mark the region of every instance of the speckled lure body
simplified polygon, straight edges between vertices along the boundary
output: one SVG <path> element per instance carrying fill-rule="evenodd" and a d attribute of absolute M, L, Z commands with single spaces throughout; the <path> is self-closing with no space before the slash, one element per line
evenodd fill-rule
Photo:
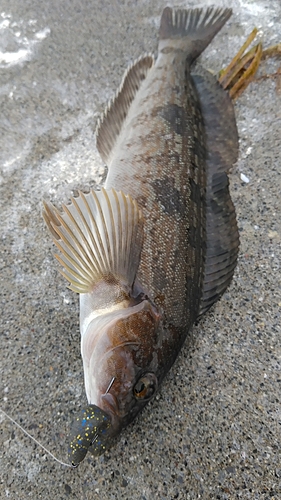
<path fill-rule="evenodd" d="M 71 460 L 72 465 L 75 466 L 81 462 L 85 457 L 85 456 L 91 446 L 94 453 L 96 450 L 103 451 L 104 446 L 102 443 L 102 438 L 110 424 L 110 421 L 106 414 L 99 408 L 94 405 L 90 405 L 82 410 L 81 410 L 80 414 L 76 419 L 72 429 L 72 436 L 70 437 L 70 441 L 68 453 Z"/>
<path fill-rule="evenodd" d="M 108 168 L 108 174 L 103 191 L 85 195 L 81 192 L 61 214 L 53 207 L 46 204 L 44 216 L 62 256 L 57 256 L 65 270 L 63 274 L 70 281 L 72 289 L 80 294 L 80 317 L 81 345 L 87 397 L 89 404 L 90 439 L 82 435 L 82 422 L 78 421 L 72 440 L 70 459 L 79 464 L 88 448 L 95 455 L 110 446 L 113 437 L 132 420 L 154 394 L 176 357 L 192 324 L 221 296 L 232 278 L 237 258 L 239 242 L 235 213 L 228 189 L 228 172 L 237 157 L 238 143 L 233 106 L 228 96 L 208 71 L 191 75 L 192 64 L 232 14 L 230 9 L 176 10 L 165 8 L 161 19 L 157 60 L 148 54 L 136 61 L 127 71 L 115 98 L 106 109 L 97 128 L 97 147 Z M 102 436 L 101 446 L 89 447 L 93 436 Z M 100 411 L 106 421 L 106 429 L 98 422 Z"/>

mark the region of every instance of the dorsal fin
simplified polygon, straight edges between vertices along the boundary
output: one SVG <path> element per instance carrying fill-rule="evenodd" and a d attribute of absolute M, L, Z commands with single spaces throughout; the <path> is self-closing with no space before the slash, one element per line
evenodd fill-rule
<path fill-rule="evenodd" d="M 228 173 L 236 160 L 238 155 L 238 137 L 233 105 L 229 96 L 222 88 L 211 73 L 201 68 L 196 68 L 196 75 L 192 75 L 199 97 L 205 127 L 207 156 L 206 163 L 207 176 L 206 199 L 206 246 L 205 269 L 199 315 L 201 315 L 211 307 L 223 294 L 231 281 L 237 261 L 239 246 L 239 238 L 235 210 L 229 191 Z"/>
<path fill-rule="evenodd" d="M 130 196 L 112 189 L 108 191 L 104 189 L 99 192 L 92 191 L 88 194 L 79 193 L 79 197 L 71 199 L 71 204 L 67 206 L 63 205 L 63 213 L 61 213 L 53 206 L 44 202 L 44 209 L 43 216 L 54 238 L 54 242 L 63 256 L 55 255 L 65 270 L 60 272 L 71 284 L 69 288 L 79 293 L 91 292 L 96 283 L 102 279 L 113 281 L 119 283 L 127 288 L 131 288 L 139 265 L 143 234 L 143 223 L 142 214 L 138 207 L 137 202 Z"/>
<path fill-rule="evenodd" d="M 129 67 L 125 73 L 120 86 L 116 93 L 115 97 L 110 101 L 106 108 L 97 125 L 96 134 L 97 148 L 103 161 L 108 164 L 109 157 L 125 120 L 132 102 L 148 72 L 154 63 L 154 59 L 152 55 L 148 54 L 138 59 Z"/>

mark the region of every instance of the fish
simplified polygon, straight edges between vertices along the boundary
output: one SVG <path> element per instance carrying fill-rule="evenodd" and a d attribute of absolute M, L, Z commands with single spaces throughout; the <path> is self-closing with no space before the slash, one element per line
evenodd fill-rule
<path fill-rule="evenodd" d="M 80 310 L 81 353 L 83 362 L 85 387 L 88 404 L 76 418 L 70 436 L 69 459 L 73 466 L 80 464 L 88 452 L 96 456 L 109 449 L 118 435 L 136 416 L 155 395 L 165 376 L 173 364 L 192 326 L 222 295 L 232 280 L 239 249 L 239 238 L 235 210 L 229 191 L 229 173 L 238 156 L 238 136 L 233 105 L 229 96 L 210 72 L 193 64 L 230 17 L 231 9 L 210 7 L 206 9 L 173 9 L 166 6 L 161 16 L 157 59 L 148 53 L 135 61 L 126 71 L 120 86 L 98 122 L 96 132 L 97 149 L 109 172 L 101 191 L 80 192 L 59 210 L 45 201 L 43 215 L 58 251 L 55 256 L 61 265 L 61 273 L 68 280 L 70 289 L 79 294 Z"/>

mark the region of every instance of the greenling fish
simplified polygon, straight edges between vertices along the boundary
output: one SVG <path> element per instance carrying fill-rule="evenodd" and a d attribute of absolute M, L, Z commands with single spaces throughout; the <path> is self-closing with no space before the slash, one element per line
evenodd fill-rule
<path fill-rule="evenodd" d="M 44 217 L 60 252 L 56 257 L 64 268 L 63 274 L 70 283 L 70 288 L 80 294 L 80 315 L 81 345 L 88 407 L 77 417 L 70 440 L 69 457 L 73 465 L 78 465 L 89 451 L 96 456 L 111 446 L 114 438 L 139 412 L 155 394 L 165 375 L 175 360 L 191 326 L 223 293 L 231 281 L 237 259 L 239 240 L 235 212 L 229 193 L 228 172 L 237 158 L 238 144 L 235 116 L 230 98 L 211 74 L 203 69 L 191 71 L 192 64 L 230 17 L 232 10 L 215 8 L 187 10 L 176 10 L 166 7 L 162 14 L 159 35 L 158 56 L 156 60 L 149 54 L 139 58 L 126 72 L 117 93 L 106 109 L 97 127 L 97 145 L 100 155 L 108 167 L 108 175 L 103 190 L 75 196 L 62 212 L 45 202 Z"/>

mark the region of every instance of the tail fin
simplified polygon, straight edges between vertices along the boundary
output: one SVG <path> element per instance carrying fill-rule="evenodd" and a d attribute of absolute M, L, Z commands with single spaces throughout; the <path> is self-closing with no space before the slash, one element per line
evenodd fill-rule
<path fill-rule="evenodd" d="M 187 56 L 187 60 L 191 63 L 201 54 L 232 14 L 232 10 L 210 7 L 205 10 L 196 8 L 196 9 L 185 10 L 181 9 L 175 10 L 167 6 L 163 11 L 161 19 L 159 34 L 159 52 L 165 52 L 165 50 L 179 48 L 185 51 Z"/>

